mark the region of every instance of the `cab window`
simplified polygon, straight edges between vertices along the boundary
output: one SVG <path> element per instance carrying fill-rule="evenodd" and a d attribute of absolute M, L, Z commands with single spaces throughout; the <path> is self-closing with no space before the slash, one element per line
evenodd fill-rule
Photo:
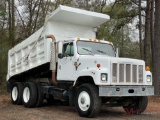
<path fill-rule="evenodd" d="M 74 55 L 74 51 L 73 42 L 71 43 L 65 43 L 63 46 L 63 52 L 66 57 L 69 56 L 73 56 Z"/>

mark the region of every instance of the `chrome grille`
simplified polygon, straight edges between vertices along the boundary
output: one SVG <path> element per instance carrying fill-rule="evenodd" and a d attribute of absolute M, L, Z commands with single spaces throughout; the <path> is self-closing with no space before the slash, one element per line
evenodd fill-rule
<path fill-rule="evenodd" d="M 133 65 L 132 70 L 132 80 L 135 84 L 137 81 L 137 65 Z"/>
<path fill-rule="evenodd" d="M 131 65 L 130 64 L 126 64 L 126 82 L 130 82 L 131 80 Z"/>
<path fill-rule="evenodd" d="M 139 65 L 139 83 L 143 83 L 143 66 L 141 65 Z"/>
<path fill-rule="evenodd" d="M 113 82 L 117 82 L 117 64 L 115 63 L 113 63 L 112 76 L 112 80 Z"/>
<path fill-rule="evenodd" d="M 124 64 L 119 64 L 119 82 L 124 82 Z"/>
<path fill-rule="evenodd" d="M 121 83 L 119 84 L 123 83 L 132 84 L 143 83 L 143 77 L 144 73 L 143 75 L 144 70 L 143 69 L 143 65 L 128 64 L 116 63 L 112 63 L 112 83 Z"/>

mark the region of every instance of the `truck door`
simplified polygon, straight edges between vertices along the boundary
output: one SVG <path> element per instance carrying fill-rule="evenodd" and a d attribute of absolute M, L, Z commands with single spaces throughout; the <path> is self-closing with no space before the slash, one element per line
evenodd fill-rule
<path fill-rule="evenodd" d="M 61 59 L 58 58 L 58 62 L 57 73 L 58 71 L 57 76 L 57 80 L 72 80 L 73 76 L 72 78 L 73 74 L 74 66 L 74 47 L 73 42 L 69 42 L 71 43 L 64 43 L 63 46 L 63 51 L 64 57 Z"/>

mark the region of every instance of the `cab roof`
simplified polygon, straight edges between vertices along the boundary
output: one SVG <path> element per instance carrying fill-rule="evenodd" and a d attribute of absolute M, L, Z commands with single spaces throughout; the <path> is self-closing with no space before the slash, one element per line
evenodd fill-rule
<path fill-rule="evenodd" d="M 63 40 L 67 42 L 68 41 L 74 41 L 72 40 L 79 41 L 85 41 L 96 42 L 105 43 L 113 45 L 113 43 L 109 41 L 97 39 L 89 38 L 70 38 L 65 40 Z"/>

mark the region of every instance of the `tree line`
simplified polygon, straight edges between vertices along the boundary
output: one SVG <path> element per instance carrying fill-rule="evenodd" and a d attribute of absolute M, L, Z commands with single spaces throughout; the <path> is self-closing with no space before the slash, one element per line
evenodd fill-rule
<path fill-rule="evenodd" d="M 150 66 L 152 71 L 153 71 L 154 83 L 156 87 L 156 94 L 160 93 L 160 87 L 158 90 L 158 86 L 160 86 L 160 75 L 159 77 L 160 68 L 156 66 L 160 66 L 159 58 L 160 50 L 160 43 L 157 36 L 159 35 L 158 31 L 160 27 L 159 24 L 159 19 L 160 13 L 158 5 L 160 4 L 158 0 L 116 0 L 113 2 L 109 2 L 109 0 L 1 0 L 0 3 L 0 58 L 1 56 L 0 63 L 0 84 L 5 83 L 5 79 L 7 72 L 7 59 L 8 55 L 7 54 L 8 50 L 28 37 L 41 27 L 42 27 L 46 17 L 49 14 L 54 10 L 60 5 L 64 5 L 97 12 L 110 15 L 111 19 L 107 22 L 102 25 L 98 28 L 97 38 L 107 40 L 113 42 L 116 47 L 120 48 L 120 57 L 127 57 L 132 58 L 141 59 L 145 60 L 146 64 Z M 134 37 L 130 37 L 132 36 L 134 30 L 139 32 L 135 36 L 139 36 L 137 41 Z"/>

